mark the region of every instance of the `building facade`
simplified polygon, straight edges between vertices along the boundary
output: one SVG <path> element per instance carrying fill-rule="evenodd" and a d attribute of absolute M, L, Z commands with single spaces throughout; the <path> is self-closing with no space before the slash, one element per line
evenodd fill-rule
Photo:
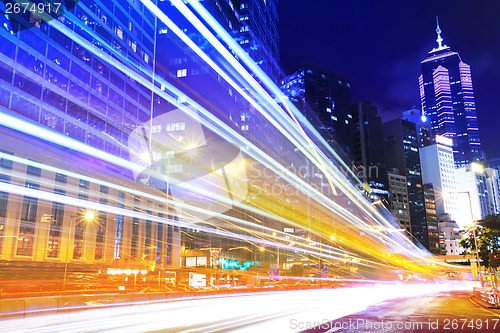
<path fill-rule="evenodd" d="M 426 216 L 428 228 L 429 248 L 430 252 L 435 255 L 440 255 L 441 251 L 439 235 L 438 218 L 436 212 L 436 200 L 434 188 L 432 184 L 423 184 Z"/>
<path fill-rule="evenodd" d="M 458 225 L 462 228 L 472 225 L 476 221 L 480 220 L 492 213 L 492 208 L 490 202 L 491 193 L 488 187 L 487 175 L 482 164 L 472 163 L 467 167 L 456 168 L 456 175 L 458 180 L 457 192 L 460 194 L 459 199 L 461 210 L 460 216 L 457 220 Z"/>
<path fill-rule="evenodd" d="M 460 255 L 464 253 L 464 248 L 460 246 L 460 242 L 462 238 L 461 229 L 456 221 L 452 220 L 448 214 L 443 214 L 439 216 L 439 226 L 442 237 L 440 241 L 442 244 L 443 255 Z"/>
<path fill-rule="evenodd" d="M 313 64 L 305 64 L 291 70 L 287 76 L 281 80 L 281 89 L 293 104 L 299 109 L 331 146 L 336 147 L 338 141 L 349 156 L 352 155 L 354 149 L 353 138 L 353 134 L 355 126 L 351 108 L 351 93 L 350 84 L 348 78 L 332 71 Z"/>
<path fill-rule="evenodd" d="M 385 139 L 386 155 L 386 163 L 388 167 L 397 168 L 402 176 L 406 177 L 408 191 L 408 195 L 411 225 L 411 232 L 415 239 L 426 248 L 429 249 L 428 233 L 425 208 L 425 204 L 420 161 L 418 136 L 416 124 L 402 119 L 396 119 L 383 124 L 383 134 Z"/>
<path fill-rule="evenodd" d="M 496 215 L 500 213 L 500 177 L 498 169 L 490 168 L 485 168 L 484 172 L 485 172 L 487 178 L 486 178 L 489 194 L 490 192 L 490 206 L 491 214 Z"/>
<path fill-rule="evenodd" d="M 470 66 L 463 62 L 459 54 L 443 43 L 439 23 L 436 30 L 438 36 L 437 40 L 438 46 L 430 51 L 427 58 L 421 62 L 422 73 L 419 78 L 420 94 L 423 113 L 429 120 L 432 133 L 448 137 L 453 140 L 454 161 L 457 167 L 465 167 L 472 162 L 477 161 L 483 158 L 476 113 L 471 72 Z"/>
<path fill-rule="evenodd" d="M 276 84 L 278 83 L 281 76 L 281 72 L 279 64 L 280 57 L 279 48 L 279 33 L 278 28 L 279 24 L 278 5 L 278 0 L 236 0 L 234 1 L 227 1 L 229 4 L 234 3 L 235 11 L 242 24 L 240 28 L 240 43 L 250 56 Z"/>
<path fill-rule="evenodd" d="M 387 179 L 388 184 L 390 204 L 393 213 L 395 217 L 401 225 L 401 226 L 405 228 L 408 235 L 411 235 L 412 228 L 408 194 L 407 181 L 405 176 L 399 175 L 399 171 L 397 169 L 387 173 L 388 181 Z"/>
<path fill-rule="evenodd" d="M 452 219 L 458 219 L 460 214 L 457 188 L 458 184 L 453 156 L 452 144 L 452 140 L 448 138 L 440 136 L 436 136 L 436 143 L 420 149 L 420 156 L 422 172 L 422 177 L 424 184 L 432 184 L 436 193 L 436 210 L 438 216 L 445 213 L 449 214 Z"/>
<path fill-rule="evenodd" d="M 430 145 L 434 142 L 434 138 L 431 133 L 428 118 L 422 114 L 421 110 L 414 108 L 408 110 L 403 112 L 402 119 L 409 121 L 416 124 L 417 129 L 417 133 L 419 148 L 425 147 Z"/>
<path fill-rule="evenodd" d="M 91 266 L 100 271 L 114 267 L 152 270 L 154 266 L 178 267 L 180 260 L 180 230 L 174 207 L 165 202 L 167 197 L 151 188 L 134 181 L 130 169 L 120 164 L 129 160 L 127 141 L 135 128 L 151 118 L 152 91 L 139 81 L 151 79 L 144 73 L 153 71 L 156 22 L 140 1 L 92 1 L 82 0 L 73 9 L 49 24 L 41 21 L 34 25 L 23 16 L 12 15 L 0 29 L 0 113 L 4 120 L 0 133 L 0 148 L 2 155 L 1 185 L 9 189 L 1 192 L 1 221 L 2 243 L 0 257 L 2 261 L 25 263 L 36 262 L 42 265 L 52 265 L 54 272 L 61 273 L 63 268 Z"/>
<path fill-rule="evenodd" d="M 378 183 L 385 184 L 386 170 L 385 162 L 384 139 L 382 129 L 382 120 L 378 115 L 377 108 L 368 101 L 363 103 L 358 103 L 353 105 L 353 119 L 355 128 L 354 133 L 354 153 L 355 159 L 361 168 L 364 178 L 369 181 L 373 181 Z"/>

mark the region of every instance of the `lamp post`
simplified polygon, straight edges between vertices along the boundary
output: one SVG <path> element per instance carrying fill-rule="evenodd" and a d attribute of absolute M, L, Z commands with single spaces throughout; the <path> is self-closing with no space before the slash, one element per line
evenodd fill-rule
<path fill-rule="evenodd" d="M 279 277 L 280 263 L 280 250 L 278 245 L 276 246 L 277 256 L 277 264 L 276 269 L 277 267 L 277 274 Z M 272 235 L 273 235 L 275 239 L 276 237 L 276 232 L 273 232 Z"/>
<path fill-rule="evenodd" d="M 69 253 L 71 242 L 71 235 L 72 235 L 71 231 L 73 223 L 73 221 L 79 216 L 77 215 L 78 216 L 73 216 L 70 218 L 70 222 L 68 236 L 68 241 L 66 255 L 65 266 L 63 284 L 63 290 L 67 289 L 66 288 L 67 274 L 67 270 L 69 259 Z M 87 211 L 83 216 L 83 220 L 79 222 L 87 221 L 90 221 L 94 219 L 94 213 L 91 211 Z"/>
<path fill-rule="evenodd" d="M 476 232 L 476 224 L 473 218 L 473 213 L 471 199 L 470 193 L 469 191 L 466 191 L 462 192 L 456 192 L 459 193 L 466 193 L 468 197 L 470 211 L 471 213 L 471 218 L 473 225 L 472 227 L 475 246 L 475 252 L 476 258 L 478 265 L 478 270 L 481 283 L 481 287 L 484 287 L 483 277 L 482 275 L 481 268 L 481 264 L 479 259 Z"/>

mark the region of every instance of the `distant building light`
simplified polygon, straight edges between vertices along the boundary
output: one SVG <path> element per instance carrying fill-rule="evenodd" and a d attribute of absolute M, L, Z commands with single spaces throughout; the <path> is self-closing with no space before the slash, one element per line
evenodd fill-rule
<path fill-rule="evenodd" d="M 471 169 L 472 171 L 478 173 L 482 173 L 480 174 L 484 173 L 484 169 L 482 165 L 480 164 L 475 163 L 471 163 Z"/>
<path fill-rule="evenodd" d="M 421 121 L 423 122 L 427 122 L 428 118 L 424 115 L 421 116 Z"/>
<path fill-rule="evenodd" d="M 450 138 L 438 135 L 436 135 L 435 139 L 437 144 L 438 143 L 447 146 L 452 146 L 453 144 L 453 140 Z"/>

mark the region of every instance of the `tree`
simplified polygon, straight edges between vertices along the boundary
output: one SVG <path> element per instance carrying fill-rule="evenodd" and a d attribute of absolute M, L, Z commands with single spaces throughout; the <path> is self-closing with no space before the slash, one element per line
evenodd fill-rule
<path fill-rule="evenodd" d="M 488 215 L 482 220 L 477 221 L 476 226 L 476 236 L 479 253 L 479 257 L 485 267 L 489 267 L 489 256 L 491 248 L 496 255 L 499 251 L 500 247 L 500 214 L 497 215 Z M 460 241 L 460 245 L 466 250 L 463 254 L 475 254 L 475 244 L 473 230 L 471 227 L 467 232 L 465 237 Z"/>

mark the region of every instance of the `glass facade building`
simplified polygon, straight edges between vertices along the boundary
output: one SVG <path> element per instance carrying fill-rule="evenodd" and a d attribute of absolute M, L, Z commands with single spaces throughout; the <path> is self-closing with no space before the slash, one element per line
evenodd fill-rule
<path fill-rule="evenodd" d="M 383 131 L 386 147 L 386 162 L 388 167 L 398 169 L 401 175 L 406 177 L 408 193 L 409 208 L 411 225 L 411 232 L 415 239 L 426 248 L 429 249 L 428 232 L 427 226 L 423 185 L 419 152 L 419 145 L 417 127 L 415 123 L 400 119 L 396 119 L 383 124 Z"/>
<path fill-rule="evenodd" d="M 421 62 L 422 73 L 419 80 L 421 102 L 424 115 L 428 118 L 433 135 L 441 135 L 453 139 L 454 144 L 453 148 L 456 167 L 464 167 L 473 162 L 483 158 L 476 113 L 471 72 L 470 66 L 463 61 L 458 53 L 442 43 L 441 32 L 438 24 L 436 31 L 438 35 L 438 47 L 430 51 L 427 58 Z"/>
<path fill-rule="evenodd" d="M 305 64 L 291 70 L 289 74 L 281 80 L 281 89 L 289 99 L 305 116 L 318 130 L 319 132 L 332 147 L 337 147 L 339 143 L 343 150 L 349 155 L 353 155 L 354 150 L 353 135 L 355 126 L 352 114 L 351 105 L 351 90 L 348 78 L 332 71 L 312 64 Z"/>
<path fill-rule="evenodd" d="M 376 207 L 359 189 L 362 182 L 331 136 L 324 140 L 318 132 L 327 128 L 312 125 L 273 82 L 272 59 L 277 57 L 274 18 L 276 1 L 162 1 L 159 6 L 147 1 L 82 1 L 61 17 L 29 27 L 32 17 L 5 17 L 0 32 L 0 264 L 9 269 L 1 271 L 1 279 L 21 279 L 34 280 L 55 281 L 65 289 L 68 281 L 77 289 L 83 283 L 100 289 L 101 283 L 87 282 L 97 278 L 109 290 L 125 285 L 134 288 L 138 272 L 146 276 L 136 282 L 156 288 L 165 280 L 191 285 L 191 273 L 204 274 L 206 283 L 226 286 L 259 284 L 267 276 L 280 274 L 280 270 L 302 271 L 303 277 L 328 277 L 328 269 L 342 275 L 382 276 L 393 273 L 364 264 L 371 261 L 400 267 L 402 258 L 423 258 L 428 255 L 395 230 L 399 225 L 383 207 Z M 322 96 L 312 98 L 330 119 L 344 122 L 335 135 L 352 125 L 349 82 L 321 71 L 315 76 Z M 270 51 L 244 40 L 246 34 L 264 44 L 273 44 Z M 11 26 L 14 18 L 27 29 Z M 37 270 L 44 270 L 44 276 L 36 276 Z M 390 259 L 387 252 L 398 254 Z"/>
<path fill-rule="evenodd" d="M 382 129 L 382 119 L 378 114 L 376 106 L 368 102 L 358 103 L 353 105 L 352 113 L 355 127 L 354 134 L 354 153 L 356 162 L 361 166 L 365 179 L 386 185 L 386 169 L 385 162 L 384 139 Z"/>
<path fill-rule="evenodd" d="M 35 127 L 23 133 L 2 126 L 0 134 L 0 153 L 5 154 L 2 159 L 1 179 L 4 184 L 15 186 L 21 185 L 31 194 L 22 194 L 15 187 L 10 193 L 1 192 L 1 208 L 0 227 L 3 236 L 0 254 L 1 261 L 20 262 L 36 261 L 43 267 L 51 267 L 56 275 L 61 273 L 61 264 L 70 264 L 70 270 L 81 269 L 81 265 L 151 268 L 156 263 L 174 266 L 179 264 L 180 230 L 159 221 L 170 215 L 160 199 L 149 199 L 132 193 L 132 188 L 153 194 L 152 190 L 133 181 L 130 170 L 117 164 L 108 163 L 82 151 L 90 149 L 96 154 L 103 151 L 110 161 L 114 157 L 129 160 L 127 140 L 136 127 L 151 118 L 152 92 L 147 86 L 139 83 L 140 79 L 151 82 L 149 74 L 153 70 L 155 49 L 156 29 L 154 18 L 140 1 L 93 1 L 81 0 L 72 10 L 49 22 L 40 21 L 33 27 L 33 17 L 13 14 L 2 16 L 0 31 L 0 112 L 4 120 L 3 125 L 9 125 L 5 119 Z M 91 206 L 93 218 L 86 221 L 85 215 Z M 132 217 L 133 212 L 146 215 Z M 152 221 L 145 216 L 152 215 Z"/>

